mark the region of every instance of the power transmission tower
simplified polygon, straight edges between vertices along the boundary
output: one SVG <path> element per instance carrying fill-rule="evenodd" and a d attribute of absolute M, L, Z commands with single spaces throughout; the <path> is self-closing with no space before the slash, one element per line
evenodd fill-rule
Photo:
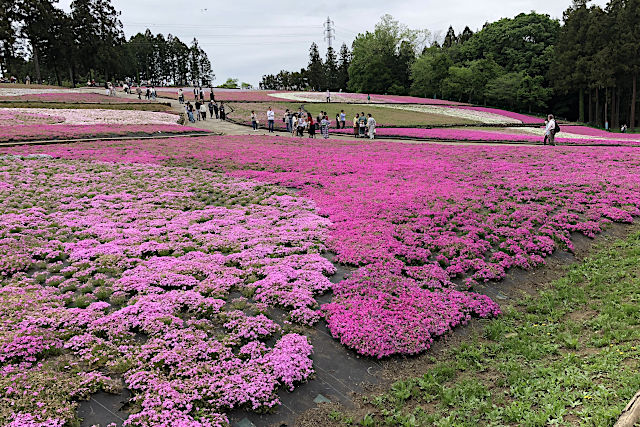
<path fill-rule="evenodd" d="M 324 22 L 324 27 L 325 41 L 327 41 L 329 49 L 330 48 L 332 48 L 332 42 L 335 38 L 335 33 L 334 22 L 329 18 L 331 17 L 327 17 L 327 19 L 325 23 Z"/>

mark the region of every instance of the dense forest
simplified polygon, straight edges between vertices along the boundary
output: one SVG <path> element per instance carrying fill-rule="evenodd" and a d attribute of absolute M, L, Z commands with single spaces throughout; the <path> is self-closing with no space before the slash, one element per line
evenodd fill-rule
<path fill-rule="evenodd" d="M 559 116 L 603 126 L 607 123 L 616 129 L 621 123 L 637 124 L 637 77 L 640 70 L 640 0 L 611 0 L 604 9 L 585 0 L 574 0 L 559 22 L 544 14 L 528 13 L 486 24 L 475 33 L 467 26 L 459 35 L 450 27 L 444 38 L 431 37 L 428 31 L 411 30 L 388 16 L 383 17 L 373 31 L 357 35 L 350 52 L 346 45 L 341 48 L 340 61 L 336 63 L 332 51 L 323 62 L 316 45 L 312 45 L 308 67 L 295 73 L 283 71 L 276 75 L 264 76 L 260 86 L 265 89 L 334 90 L 430 97 L 502 107 L 525 112 L 552 112 Z"/>
<path fill-rule="evenodd" d="M 23 78 L 28 74 L 33 81 L 72 85 L 90 80 L 102 81 L 123 79 L 129 77 L 136 81 L 143 80 L 158 83 L 164 81 L 175 84 L 198 83 L 208 86 L 214 77 L 210 61 L 195 39 L 188 45 L 172 35 L 154 35 L 148 30 L 143 34 L 137 34 L 126 41 L 118 13 L 109 0 L 73 0 L 69 14 L 56 7 L 55 0 L 0 1 L 0 72 L 6 76 L 13 75 Z"/>

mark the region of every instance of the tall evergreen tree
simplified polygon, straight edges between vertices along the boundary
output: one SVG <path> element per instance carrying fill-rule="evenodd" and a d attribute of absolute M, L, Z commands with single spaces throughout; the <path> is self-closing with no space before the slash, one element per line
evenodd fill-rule
<path fill-rule="evenodd" d="M 323 86 L 325 85 L 325 72 L 324 65 L 320 56 L 318 46 L 313 42 L 309 51 L 309 64 L 307 69 L 308 75 L 308 80 L 310 87 L 314 90 L 319 91 L 323 90 Z"/>
<path fill-rule="evenodd" d="M 348 86 L 349 76 L 348 70 L 351 62 L 351 54 L 345 42 L 341 47 L 339 55 L 338 68 L 338 74 L 339 78 L 338 83 L 339 89 L 346 91 Z"/>
<path fill-rule="evenodd" d="M 332 91 L 336 91 L 340 89 L 339 84 L 338 64 L 335 52 L 332 47 L 328 47 L 325 62 L 325 87 Z"/>
<path fill-rule="evenodd" d="M 452 26 L 450 26 L 448 30 L 444 39 L 442 47 L 446 49 L 453 47 L 458 41 L 458 39 Z"/>

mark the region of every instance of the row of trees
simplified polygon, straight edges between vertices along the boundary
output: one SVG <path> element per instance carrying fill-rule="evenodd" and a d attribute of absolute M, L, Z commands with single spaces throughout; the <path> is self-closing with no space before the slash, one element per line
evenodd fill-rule
<path fill-rule="evenodd" d="M 475 34 L 468 26 L 458 35 L 451 26 L 443 39 L 424 30 L 411 30 L 387 15 L 375 26 L 374 31 L 358 35 L 353 43 L 351 54 L 344 45 L 338 63 L 333 60 L 333 52 L 328 52 L 326 61 L 321 61 L 316 45 L 312 45 L 309 66 L 299 72 L 281 72 L 274 76 L 264 76 L 261 85 L 264 89 L 323 90 L 346 90 L 363 93 L 397 94 L 441 98 L 531 112 L 551 111 L 560 116 L 604 126 L 606 121 L 613 128 L 625 123 L 634 128 L 638 120 L 637 80 L 640 69 L 640 0 L 610 0 L 606 7 L 590 6 L 588 0 L 574 0 L 561 21 L 534 12 L 486 24 Z"/>
<path fill-rule="evenodd" d="M 120 12 L 116 11 L 109 0 L 72 0 L 69 14 L 56 7 L 56 0 L 16 0 L 0 2 L 0 73 L 5 75 L 30 76 L 37 82 L 55 82 L 60 85 L 67 81 L 74 86 L 76 82 L 90 80 L 118 80 L 128 77 L 153 81 L 157 83 L 164 80 L 178 84 L 194 83 L 209 84 L 214 77 L 209 60 L 195 38 L 189 47 L 174 36 L 153 35 L 148 29 L 144 34 L 138 34 L 126 42 L 119 16 Z"/>
<path fill-rule="evenodd" d="M 333 91 L 347 90 L 349 78 L 349 70 L 351 63 L 351 53 L 346 44 L 342 45 L 338 55 L 332 47 L 328 47 L 325 60 L 323 61 L 317 44 L 313 43 L 310 48 L 309 55 L 309 63 L 307 68 L 292 72 L 282 70 L 278 74 L 264 75 L 260 83 L 260 88 L 268 90 L 314 90 L 319 91 L 327 89 Z"/>
<path fill-rule="evenodd" d="M 587 121 L 602 126 L 607 122 L 616 129 L 623 122 L 632 127 L 636 127 L 638 116 L 637 82 L 640 69 L 640 0 L 611 0 L 604 9 L 597 6 L 589 6 L 587 0 L 575 0 L 572 6 L 564 13 L 564 25 L 560 33 L 551 74 L 557 92 L 567 96 L 577 108 L 579 121 Z"/>

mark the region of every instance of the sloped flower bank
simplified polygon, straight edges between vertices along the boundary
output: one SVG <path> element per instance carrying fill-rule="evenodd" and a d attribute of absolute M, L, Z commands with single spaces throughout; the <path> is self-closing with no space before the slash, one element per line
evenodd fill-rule
<path fill-rule="evenodd" d="M 227 425 L 225 412 L 238 406 L 258 410 L 279 404 L 276 392 L 281 386 L 290 390 L 313 374 L 310 343 L 285 323 L 277 323 L 265 314 L 277 306 L 294 322 L 312 324 L 321 316 L 313 296 L 329 290 L 334 266 L 318 254 L 324 250 L 328 220 L 315 215 L 313 204 L 265 185 L 198 170 L 152 165 L 134 165 L 5 156 L 0 157 L 0 196 L 2 200 L 0 226 L 0 424 L 12 426 L 38 425 L 59 426 L 76 423 L 74 402 L 100 390 L 115 392 L 125 386 L 133 392 L 132 414 L 125 424 L 140 426 L 206 426 Z"/>
<path fill-rule="evenodd" d="M 206 130 L 174 124 L 166 125 L 135 125 L 125 124 L 117 126 L 106 124 L 83 125 L 43 124 L 33 125 L 0 126 L 0 142 L 44 140 L 73 139 L 87 138 L 98 136 L 125 136 L 134 135 L 138 137 L 142 135 L 177 134 L 205 132 L 210 132 Z"/>
<path fill-rule="evenodd" d="M 544 140 L 544 129 L 522 128 L 507 128 L 507 131 L 496 131 L 466 128 L 460 129 L 449 128 L 445 129 L 393 128 L 377 128 L 375 133 L 378 137 L 423 139 L 428 140 L 487 142 L 507 142 L 540 143 Z M 617 134 L 608 134 L 609 138 L 588 136 L 580 134 L 572 135 L 572 127 L 565 126 L 555 139 L 557 143 L 576 145 L 619 145 L 640 146 L 640 139 L 626 138 L 617 139 Z M 349 135 L 354 131 L 350 129 L 332 129 L 330 132 Z"/>
<path fill-rule="evenodd" d="M 340 262 L 360 267 L 353 277 L 336 288 L 334 302 L 324 307 L 326 321 L 335 337 L 361 353 L 378 357 L 416 353 L 428 348 L 432 340 L 474 317 L 496 315 L 498 306 L 488 299 L 463 289 L 481 282 L 502 279 L 510 268 L 533 269 L 558 248 L 572 249 L 571 233 L 577 232 L 593 238 L 610 222 L 632 222 L 640 213 L 640 150 L 629 148 L 579 147 L 561 148 L 418 145 L 382 142 L 304 141 L 287 138 L 249 137 L 209 137 L 171 141 L 142 141 L 134 144 L 108 143 L 29 148 L 30 152 L 50 153 L 55 156 L 121 162 L 168 163 L 226 171 L 232 175 L 301 188 L 301 194 L 311 198 L 333 223 L 328 243 Z"/>

